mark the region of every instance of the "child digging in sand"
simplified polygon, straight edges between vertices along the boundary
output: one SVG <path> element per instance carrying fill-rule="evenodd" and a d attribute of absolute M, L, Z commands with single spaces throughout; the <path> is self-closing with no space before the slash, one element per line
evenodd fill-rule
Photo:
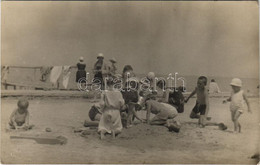
<path fill-rule="evenodd" d="M 246 103 L 248 108 L 248 112 L 252 113 L 251 112 L 250 105 L 248 100 L 246 96 L 243 91 L 244 90 L 241 90 L 242 85 L 242 81 L 240 79 L 236 78 L 233 78 L 230 84 L 232 88 L 233 92 L 232 90 L 231 97 L 227 98 L 229 99 L 223 101 L 223 103 L 226 103 L 228 101 L 232 102 L 230 104 L 231 117 L 234 124 L 234 133 L 242 132 L 241 131 L 241 125 L 238 120 L 240 116 L 243 112 L 244 108 L 244 100 Z"/>
<path fill-rule="evenodd" d="M 143 97 L 145 97 L 146 110 L 147 110 L 146 118 L 147 124 L 154 125 L 162 125 L 166 126 L 169 130 L 170 131 L 179 132 L 180 128 L 180 123 L 174 120 L 174 119 L 178 114 L 176 108 L 170 105 L 165 103 L 161 103 L 155 100 L 155 95 L 153 94 L 147 94 L 149 95 Z M 155 115 L 152 119 L 150 119 L 150 115 L 151 113 Z"/>
<path fill-rule="evenodd" d="M 195 89 L 185 101 L 187 103 L 190 98 L 194 95 L 197 94 L 197 97 L 196 104 L 193 109 L 190 115 L 190 118 L 199 118 L 199 119 L 198 123 L 200 127 L 205 127 L 205 119 L 207 116 L 209 109 L 209 100 L 208 91 L 206 88 L 207 82 L 207 78 L 204 76 L 200 76 L 197 81 L 197 86 Z M 198 114 L 198 113 L 200 113 L 199 117 Z"/>
<path fill-rule="evenodd" d="M 17 102 L 18 108 L 14 110 L 10 117 L 10 120 L 9 125 L 11 129 L 15 129 L 15 130 L 19 129 L 23 129 L 27 130 L 32 128 L 33 126 L 34 125 L 29 125 L 29 114 L 28 109 L 29 103 L 27 99 L 23 98 L 21 99 L 19 99 L 18 104 Z"/>
<path fill-rule="evenodd" d="M 120 108 L 121 110 L 124 106 L 124 102 L 125 103 L 121 93 L 119 90 L 114 89 L 113 84 L 113 80 L 109 80 L 105 82 L 107 85 L 107 90 L 103 91 L 99 105 L 101 109 L 100 110 L 102 113 L 99 123 L 98 127 L 98 131 L 100 134 L 100 138 L 103 139 L 105 138 L 105 134 L 107 133 L 112 134 L 112 135 L 114 139 L 117 134 L 121 133 L 122 127 L 120 112 Z"/>

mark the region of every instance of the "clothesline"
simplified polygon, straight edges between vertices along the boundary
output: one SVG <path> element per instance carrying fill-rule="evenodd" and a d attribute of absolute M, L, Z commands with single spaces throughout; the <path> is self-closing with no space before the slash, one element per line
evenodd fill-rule
<path fill-rule="evenodd" d="M 18 68 L 31 69 L 41 69 L 42 67 L 46 67 L 44 66 L 35 66 L 37 67 L 29 66 L 13 66 L 5 65 L 3 66 L 8 66 L 10 68 Z M 77 66 L 70 66 L 70 68 L 77 68 Z"/>
<path fill-rule="evenodd" d="M 10 68 L 28 69 L 32 69 L 34 71 L 33 78 L 34 76 L 34 80 L 36 80 L 36 75 L 37 69 L 39 69 L 41 73 L 41 77 L 40 81 L 45 82 L 46 82 L 47 78 L 47 77 L 50 73 L 50 82 L 55 86 L 57 85 L 58 89 L 59 87 L 59 83 L 58 81 L 61 76 L 62 76 L 63 81 L 62 84 L 63 85 L 65 89 L 67 89 L 71 72 L 70 73 L 70 69 L 74 68 L 78 68 L 75 66 L 47 66 L 49 67 L 43 66 L 39 67 L 27 66 L 8 66 L 4 65 L 6 66 L 2 66 L 2 74 L 1 72 L 2 77 L 2 81 L 1 81 L 5 86 L 6 89 L 8 85 L 14 86 L 15 89 L 16 87 L 17 86 L 10 83 L 8 83 L 8 77 Z"/>

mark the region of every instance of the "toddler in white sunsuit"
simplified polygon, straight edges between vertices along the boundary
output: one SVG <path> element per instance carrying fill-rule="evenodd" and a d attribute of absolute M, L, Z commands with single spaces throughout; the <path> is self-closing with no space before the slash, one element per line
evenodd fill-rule
<path fill-rule="evenodd" d="M 241 90 L 242 85 L 242 81 L 240 79 L 236 78 L 233 78 L 230 84 L 233 90 L 231 94 L 230 98 L 227 98 L 229 99 L 223 101 L 224 104 L 226 101 L 230 101 L 231 102 L 230 104 L 231 118 L 234 124 L 234 133 L 241 132 L 241 125 L 238 121 L 239 118 L 245 108 L 244 106 L 244 102 L 246 102 L 248 108 L 248 112 L 252 113 L 250 107 L 249 102 L 243 90 Z"/>

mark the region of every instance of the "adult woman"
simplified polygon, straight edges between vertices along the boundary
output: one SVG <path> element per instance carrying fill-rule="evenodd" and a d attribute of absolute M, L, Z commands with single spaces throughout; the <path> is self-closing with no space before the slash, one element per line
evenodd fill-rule
<path fill-rule="evenodd" d="M 84 62 L 84 58 L 82 57 L 80 57 L 79 62 L 77 64 L 78 72 L 77 70 L 76 77 L 76 82 L 79 83 L 86 83 L 86 81 L 84 81 L 84 78 L 86 78 L 86 70 L 85 72 L 86 64 Z M 82 82 L 79 82 L 80 81 Z"/>
<path fill-rule="evenodd" d="M 102 71 L 104 66 L 104 57 L 102 53 L 99 53 L 97 57 L 97 61 L 94 66 L 93 73 L 94 73 L 94 77 L 95 81 L 98 81 L 102 82 L 100 83 L 102 86 L 102 90 L 104 86 Z"/>

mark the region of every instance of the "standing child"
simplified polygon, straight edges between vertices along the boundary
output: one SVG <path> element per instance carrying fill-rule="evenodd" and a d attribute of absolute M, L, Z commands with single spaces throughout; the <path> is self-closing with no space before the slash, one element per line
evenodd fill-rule
<path fill-rule="evenodd" d="M 33 127 L 29 125 L 29 114 L 28 109 L 29 103 L 27 99 L 21 98 L 23 99 L 19 99 L 18 104 L 17 102 L 18 108 L 14 110 L 10 117 L 10 121 L 9 124 L 11 129 L 26 129 L 30 129 Z"/>
<path fill-rule="evenodd" d="M 233 78 L 230 84 L 233 90 L 231 94 L 231 97 L 226 100 L 223 101 L 224 104 L 227 101 L 231 101 L 230 105 L 231 117 L 234 124 L 234 133 L 241 132 L 241 126 L 238 120 L 240 116 L 243 112 L 244 108 L 244 100 L 246 103 L 248 108 L 248 112 L 252 113 L 251 112 L 251 110 L 249 102 L 243 90 L 241 90 L 242 85 L 242 81 L 240 79 L 236 78 Z"/>
<path fill-rule="evenodd" d="M 136 78 L 131 65 L 126 65 L 123 69 L 122 77 L 123 79 L 123 84 L 124 86 L 122 91 L 121 89 L 121 93 L 122 93 L 127 109 L 126 107 L 126 115 L 123 111 L 121 115 L 125 117 L 127 121 L 125 127 L 127 128 L 132 127 L 132 123 L 135 116 L 138 120 L 142 121 L 137 115 L 135 108 L 135 106 L 138 101 L 139 96 L 138 95 L 138 88 L 139 83 Z"/>
<path fill-rule="evenodd" d="M 123 127 L 122 126 L 120 114 L 120 109 L 122 109 L 124 105 L 124 100 L 120 91 L 113 88 L 113 81 L 111 80 L 106 81 L 108 90 L 103 91 L 103 93 L 101 95 L 101 99 L 99 103 L 99 105 L 101 109 L 102 115 L 99 122 L 98 129 L 99 134 L 100 132 L 101 138 L 102 139 L 104 139 L 106 133 L 112 134 L 113 138 L 115 138 L 115 135 L 120 133 Z"/>
<path fill-rule="evenodd" d="M 190 115 L 190 118 L 199 118 L 199 119 L 198 123 L 200 127 L 204 127 L 205 125 L 205 119 L 207 116 L 209 109 L 209 100 L 208 91 L 206 88 L 207 82 L 207 78 L 204 76 L 200 76 L 197 81 L 197 86 L 195 89 L 185 101 L 187 103 L 190 98 L 194 95 L 197 94 L 197 97 L 196 104 L 193 109 Z M 200 115 L 197 114 L 200 113 Z"/>

